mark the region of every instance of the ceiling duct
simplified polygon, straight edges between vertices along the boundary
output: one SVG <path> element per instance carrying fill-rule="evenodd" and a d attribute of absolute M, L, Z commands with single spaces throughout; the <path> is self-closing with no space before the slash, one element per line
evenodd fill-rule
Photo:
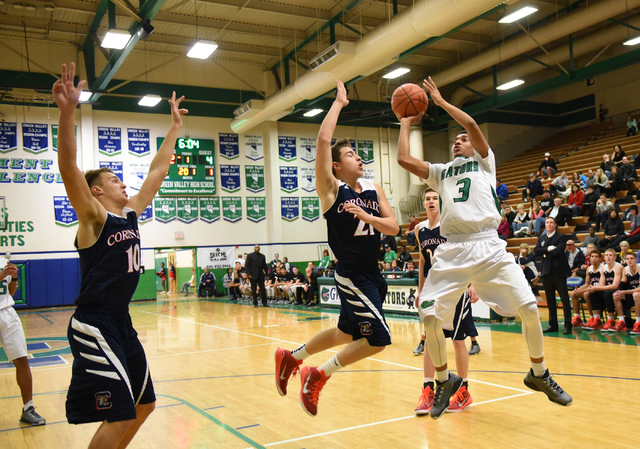
<path fill-rule="evenodd" d="M 353 58 L 355 54 L 355 50 L 356 44 L 353 42 L 345 42 L 339 41 L 329 47 L 311 60 L 309 65 L 313 71 L 320 68 L 324 71 L 330 71 L 334 68 Z"/>

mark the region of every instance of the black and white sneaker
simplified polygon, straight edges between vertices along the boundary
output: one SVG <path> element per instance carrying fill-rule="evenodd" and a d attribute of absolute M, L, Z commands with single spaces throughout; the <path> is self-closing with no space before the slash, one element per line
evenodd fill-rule
<path fill-rule="evenodd" d="M 46 423 L 45 419 L 36 412 L 34 406 L 30 406 L 27 410 L 23 410 L 20 420 L 20 422 L 28 424 L 35 426 L 47 424 Z"/>
<path fill-rule="evenodd" d="M 472 342 L 471 348 L 470 349 L 468 353 L 470 355 L 476 355 L 481 352 L 481 350 L 479 344 L 476 342 Z"/>
<path fill-rule="evenodd" d="M 424 353 L 425 343 L 425 341 L 421 340 L 418 345 L 414 350 L 413 352 L 414 356 L 418 356 Z"/>
<path fill-rule="evenodd" d="M 463 383 L 463 379 L 451 372 L 447 381 L 443 382 L 436 381 L 435 386 L 435 395 L 430 415 L 432 419 L 438 419 L 446 410 L 449 406 L 451 397 L 459 390 Z"/>
<path fill-rule="evenodd" d="M 532 390 L 544 392 L 548 397 L 549 400 L 558 404 L 565 406 L 570 406 L 573 402 L 572 397 L 563 390 L 553 379 L 547 369 L 542 377 L 535 377 L 531 368 L 525 377 L 524 384 Z"/>

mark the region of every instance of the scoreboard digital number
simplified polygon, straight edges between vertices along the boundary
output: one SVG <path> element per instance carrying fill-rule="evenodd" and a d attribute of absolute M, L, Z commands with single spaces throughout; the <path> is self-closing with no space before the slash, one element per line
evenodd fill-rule
<path fill-rule="evenodd" d="M 216 195 L 215 162 L 215 141 L 208 139 L 200 139 L 180 138 L 176 140 L 176 145 L 167 176 L 165 178 L 159 191 L 159 195 Z M 158 138 L 157 143 L 159 149 L 165 138 Z"/>

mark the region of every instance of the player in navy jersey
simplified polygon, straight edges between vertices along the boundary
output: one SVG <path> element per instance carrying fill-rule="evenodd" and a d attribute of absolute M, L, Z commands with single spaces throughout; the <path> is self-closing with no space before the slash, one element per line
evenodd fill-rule
<path fill-rule="evenodd" d="M 629 309 L 634 306 L 634 294 L 640 293 L 640 271 L 639 273 L 635 254 L 629 251 L 625 256 L 627 266 L 623 268 L 623 273 L 621 281 L 621 289 L 614 292 L 611 299 L 618 315 L 618 320 L 616 324 L 611 330 L 611 332 L 625 332 L 629 330 L 625 318 L 625 309 Z"/>
<path fill-rule="evenodd" d="M 335 282 L 341 302 L 341 310 L 337 327 L 321 331 L 305 344 L 292 352 L 281 348 L 276 349 L 276 387 L 282 396 L 286 395 L 288 378 L 297 371 L 303 360 L 309 356 L 339 345 L 347 344 L 340 352 L 318 368 L 305 366 L 301 370 L 302 389 L 300 395 L 300 401 L 307 414 L 316 415 L 319 392 L 334 372 L 343 367 L 380 352 L 391 343 L 390 333 L 382 309 L 382 301 L 386 295 L 387 286 L 377 267 L 380 233 L 395 235 L 400 231 L 390 205 L 382 189 L 378 184 L 361 178 L 363 174 L 361 159 L 350 145 L 348 139 L 339 140 L 331 147 L 331 141 L 341 109 L 349 103 L 344 85 L 338 79 L 336 99 L 320 127 L 317 143 L 316 172 L 316 186 L 328 229 L 328 242 L 338 262 L 335 273 Z"/>
<path fill-rule="evenodd" d="M 472 404 L 473 400 L 468 390 L 468 380 L 469 356 L 464 341 L 468 337 L 474 337 L 478 335 L 473 320 L 471 308 L 471 303 L 476 302 L 479 298 L 471 286 L 457 304 L 452 329 L 444 329 L 445 338 L 451 338 L 455 351 L 457 373 L 463 380 L 463 385 L 451 400 L 446 412 L 459 412 Z M 440 235 L 439 195 L 432 188 L 425 191 L 423 204 L 427 213 L 427 220 L 421 222 L 416 228 L 417 243 L 420 250 L 419 289 L 419 294 L 415 301 L 418 311 L 421 297 L 426 296 L 423 292 L 426 278 L 432 265 L 433 255 L 439 245 L 446 242 L 446 238 Z M 432 407 L 434 396 L 434 383 L 435 367 L 426 347 L 423 358 L 424 366 L 424 381 L 421 395 L 415 411 L 417 415 L 429 414 Z"/>
<path fill-rule="evenodd" d="M 184 97 L 176 100 L 174 92 L 170 101 L 172 121 L 169 131 L 150 166 L 148 175 L 138 194 L 130 198 L 126 194 L 124 183 L 109 169 L 90 170 L 83 174 L 76 164 L 76 145 L 74 133 L 75 112 L 85 80 L 74 86 L 75 65 L 71 63 L 70 68 L 63 64 L 61 78 L 53 86 L 54 99 L 59 108 L 58 165 L 67 194 L 79 220 L 78 232 L 74 243 L 79 252 L 81 272 L 81 291 L 76 301 L 77 307 L 68 327 L 68 337 L 73 356 L 72 377 L 66 402 L 67 418 L 70 423 L 102 422 L 88 447 L 125 448 L 155 407 L 155 396 L 144 351 L 133 328 L 128 311 L 128 305 L 138 283 L 140 266 L 140 238 L 136 218 L 148 205 L 157 193 L 168 170 L 185 109 L 178 108 Z"/>
<path fill-rule="evenodd" d="M 590 318 L 586 323 L 591 326 L 596 318 L 593 312 L 588 288 L 591 286 L 595 286 L 599 285 L 603 267 L 601 263 L 602 255 L 600 251 L 594 248 L 589 255 L 591 264 L 588 268 L 585 281 L 585 284 L 573 290 L 571 294 L 572 304 L 574 312 L 574 317 L 572 320 L 572 327 L 581 327 L 585 326 L 580 317 L 580 299 L 583 298 L 587 306 Z M 599 314 L 598 316 L 597 320 L 600 320 Z M 600 322 L 599 327 L 603 326 Z"/>

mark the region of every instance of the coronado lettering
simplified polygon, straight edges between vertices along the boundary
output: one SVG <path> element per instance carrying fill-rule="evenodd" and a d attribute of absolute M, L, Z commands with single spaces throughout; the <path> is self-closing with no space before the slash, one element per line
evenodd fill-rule
<path fill-rule="evenodd" d="M 140 239 L 139 230 L 123 230 L 115 233 L 108 237 L 107 242 L 108 246 L 112 246 L 116 243 L 132 239 Z"/>
<path fill-rule="evenodd" d="M 354 204 L 362 208 L 365 208 L 370 210 L 374 210 L 379 213 L 379 205 L 376 201 L 368 199 L 364 200 L 360 198 L 350 199 L 346 200 L 338 206 L 337 211 L 338 213 L 342 213 L 346 204 Z"/>

